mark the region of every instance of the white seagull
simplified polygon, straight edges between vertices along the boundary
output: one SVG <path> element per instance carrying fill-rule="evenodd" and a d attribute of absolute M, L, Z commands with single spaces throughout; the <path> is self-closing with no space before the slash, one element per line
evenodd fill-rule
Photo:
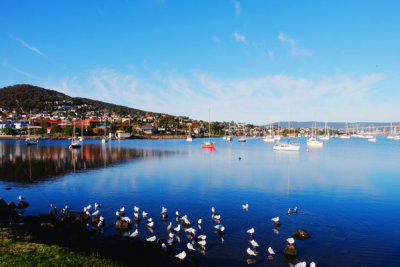
<path fill-rule="evenodd" d="M 139 212 L 139 207 L 135 206 L 134 207 L 134 212 L 138 212 L 137 213 Z"/>
<path fill-rule="evenodd" d="M 252 237 L 255 231 L 254 228 L 252 228 L 246 231 L 246 232 L 250 234 Z"/>
<path fill-rule="evenodd" d="M 214 215 L 213 218 L 217 220 L 220 220 L 221 216 L 222 215 Z"/>
<path fill-rule="evenodd" d="M 206 244 L 206 240 L 202 240 L 197 242 L 200 246 L 205 246 Z"/>
<path fill-rule="evenodd" d="M 178 226 L 174 228 L 174 231 L 178 232 L 178 234 L 181 229 L 181 225 L 179 223 Z"/>
<path fill-rule="evenodd" d="M 179 212 L 180 211 L 176 211 L 176 216 L 179 217 L 180 217 Z"/>
<path fill-rule="evenodd" d="M 163 214 L 167 212 L 167 208 L 163 207 L 162 208 L 161 214 Z"/>
<path fill-rule="evenodd" d="M 20 195 L 18 198 L 21 202 L 24 198 Z"/>
<path fill-rule="evenodd" d="M 290 244 L 291 247 L 295 241 L 294 238 L 289 238 L 285 240 Z"/>
<path fill-rule="evenodd" d="M 315 262 L 311 262 L 310 265 L 310 267 L 316 267 L 316 266 Z M 297 208 L 297 207 L 296 206 L 296 208 Z"/>
<path fill-rule="evenodd" d="M 129 217 L 121 217 L 121 220 L 126 222 L 130 223 L 131 221 Z"/>
<path fill-rule="evenodd" d="M 121 213 L 124 213 L 125 211 L 125 207 L 122 207 L 120 210 Z"/>
<path fill-rule="evenodd" d="M 206 239 L 206 235 L 202 235 L 198 236 L 198 239 L 205 240 Z"/>
<path fill-rule="evenodd" d="M 302 262 L 298 262 L 300 263 L 295 264 L 295 267 L 306 267 L 306 262 L 304 261 Z"/>
<path fill-rule="evenodd" d="M 253 247 L 254 249 L 260 245 L 254 240 L 251 240 L 250 243 Z"/>
<path fill-rule="evenodd" d="M 211 210 L 214 215 L 215 213 L 215 208 L 213 207 L 212 206 Z"/>
<path fill-rule="evenodd" d="M 182 261 L 186 258 L 186 253 L 187 252 L 183 251 L 182 252 L 176 255 L 175 257 L 176 257 Z"/>
<path fill-rule="evenodd" d="M 200 219 L 196 222 L 200 225 L 202 224 L 202 219 Z"/>
<path fill-rule="evenodd" d="M 94 205 L 95 210 L 98 210 L 96 209 L 100 208 L 101 205 L 95 202 Z"/>
<path fill-rule="evenodd" d="M 148 227 L 152 228 L 154 226 L 154 222 L 151 222 L 147 224 L 148 226 Z"/>
<path fill-rule="evenodd" d="M 248 204 L 247 203 L 244 205 L 242 205 L 242 209 L 243 209 L 247 210 L 248 208 Z"/>
<path fill-rule="evenodd" d="M 193 246 L 189 241 L 187 244 L 188 251 L 189 250 L 190 251 L 195 250 Z"/>
<path fill-rule="evenodd" d="M 275 217 L 271 219 L 271 220 L 275 222 L 275 226 L 277 226 L 279 221 L 279 217 Z"/>
<path fill-rule="evenodd" d="M 154 234 L 154 236 L 147 238 L 146 237 L 146 241 L 150 242 L 154 242 L 156 240 L 156 236 Z"/>
<path fill-rule="evenodd" d="M 288 209 L 288 213 L 290 216 L 291 212 L 291 208 Z"/>
<path fill-rule="evenodd" d="M 148 220 L 148 222 L 152 222 L 152 218 L 148 218 L 147 222 Z"/>
<path fill-rule="evenodd" d="M 99 210 L 97 210 L 91 214 L 93 215 L 91 216 L 97 216 L 99 214 Z"/>
<path fill-rule="evenodd" d="M 147 217 L 148 213 L 144 211 L 143 210 L 142 215 L 143 219 L 145 217 Z"/>
<path fill-rule="evenodd" d="M 269 247 L 268 250 L 269 254 L 271 255 L 275 255 L 275 253 L 273 249 L 271 248 L 273 247 Z"/>
<path fill-rule="evenodd" d="M 256 256 L 255 252 L 251 249 L 249 248 L 247 248 L 247 252 L 249 255 L 250 256 Z"/>
<path fill-rule="evenodd" d="M 167 231 L 169 232 L 171 230 L 172 226 L 172 222 L 171 221 L 167 227 Z"/>
<path fill-rule="evenodd" d="M 161 248 L 164 252 L 165 251 L 167 250 L 167 245 L 166 247 L 165 243 L 162 243 Z"/>
<path fill-rule="evenodd" d="M 138 229 L 136 229 L 131 235 L 130 233 L 130 237 L 133 238 L 137 237 L 138 233 Z"/>

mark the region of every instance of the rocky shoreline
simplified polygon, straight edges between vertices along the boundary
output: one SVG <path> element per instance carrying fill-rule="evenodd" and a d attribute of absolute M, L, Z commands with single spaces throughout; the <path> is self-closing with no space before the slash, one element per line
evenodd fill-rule
<path fill-rule="evenodd" d="M 0 225 L 2 229 L 7 228 L 8 237 L 16 242 L 23 240 L 29 242 L 56 245 L 68 248 L 72 251 L 89 255 L 98 255 L 103 258 L 109 259 L 119 264 L 130 266 L 132 265 L 147 266 L 173 266 L 177 265 L 194 266 L 199 264 L 189 259 L 183 263 L 174 257 L 173 247 L 164 252 L 161 248 L 162 239 L 155 243 L 144 242 L 121 235 L 106 236 L 102 235 L 101 229 L 95 227 L 89 228 L 88 225 L 92 223 L 83 213 L 68 213 L 65 215 L 55 210 L 48 213 L 35 216 L 23 216 L 20 211 L 17 211 L 19 205 L 7 204 L 4 200 L 0 198 Z M 104 227 L 113 227 L 113 224 L 108 224 Z"/>

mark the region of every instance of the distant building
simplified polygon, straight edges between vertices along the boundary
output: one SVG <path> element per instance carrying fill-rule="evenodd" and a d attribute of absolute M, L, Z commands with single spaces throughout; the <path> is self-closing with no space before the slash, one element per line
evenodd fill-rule
<path fill-rule="evenodd" d="M 146 134 L 154 134 L 157 130 L 157 128 L 153 126 L 149 125 L 150 126 L 144 125 L 146 126 L 140 126 L 140 130 L 144 132 Z"/>

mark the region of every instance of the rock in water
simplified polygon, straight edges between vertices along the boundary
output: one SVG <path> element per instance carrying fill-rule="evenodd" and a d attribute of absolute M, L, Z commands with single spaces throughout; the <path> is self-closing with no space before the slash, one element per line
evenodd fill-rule
<path fill-rule="evenodd" d="M 129 229 L 131 226 L 129 222 L 120 220 L 117 220 L 116 225 L 116 229 Z"/>
<path fill-rule="evenodd" d="M 290 257 L 296 257 L 298 256 L 298 252 L 296 248 L 293 246 L 287 245 L 283 252 L 285 256 Z"/>
<path fill-rule="evenodd" d="M 18 204 L 18 208 L 20 209 L 24 209 L 28 207 L 29 205 L 29 203 L 24 201 L 19 201 Z"/>
<path fill-rule="evenodd" d="M 13 201 L 11 201 L 8 203 L 8 207 L 11 209 L 15 209 L 17 207 Z"/>
<path fill-rule="evenodd" d="M 297 239 L 304 240 L 310 238 L 310 234 L 305 230 L 303 229 L 302 229 L 298 230 L 299 231 L 293 233 L 292 236 L 292 237 Z"/>

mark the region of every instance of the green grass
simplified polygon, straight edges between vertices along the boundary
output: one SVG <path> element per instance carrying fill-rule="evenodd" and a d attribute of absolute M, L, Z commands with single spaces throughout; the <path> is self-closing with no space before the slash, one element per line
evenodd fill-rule
<path fill-rule="evenodd" d="M 96 255 L 86 255 L 74 252 L 69 249 L 55 245 L 50 245 L 34 243 L 23 240 L 28 238 L 24 237 L 19 240 L 13 240 L 9 238 L 10 229 L 2 228 L 0 231 L 0 266 L 121 266 L 110 260 L 102 258 Z"/>

